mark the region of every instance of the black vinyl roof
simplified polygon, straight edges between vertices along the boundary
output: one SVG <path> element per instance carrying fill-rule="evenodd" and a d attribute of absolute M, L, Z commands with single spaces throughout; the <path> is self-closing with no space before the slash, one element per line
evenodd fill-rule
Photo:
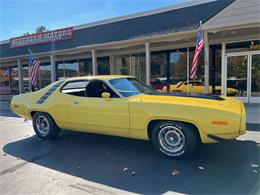
<path fill-rule="evenodd" d="M 198 28 L 199 22 L 200 20 L 204 23 L 234 1 L 235 0 L 220 0 L 201 4 L 172 10 L 150 15 L 138 17 L 110 23 L 79 29 L 73 31 L 73 39 L 42 44 L 33 46 L 16 48 L 10 48 L 8 43 L 0 45 L 0 58 L 9 57 L 28 54 L 28 48 L 30 48 L 34 53 L 43 52 L 73 48 L 80 46 L 82 46 L 127 40 L 155 35 L 160 35 L 177 32 L 192 30 Z"/>

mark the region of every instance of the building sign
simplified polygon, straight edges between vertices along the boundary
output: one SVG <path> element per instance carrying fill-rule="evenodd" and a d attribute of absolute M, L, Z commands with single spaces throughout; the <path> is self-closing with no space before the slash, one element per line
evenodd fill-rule
<path fill-rule="evenodd" d="M 10 48 L 14 48 L 26 46 L 34 45 L 52 42 L 64 40 L 72 39 L 73 31 L 73 27 L 68 27 L 70 28 L 65 28 L 51 31 L 47 31 L 42 33 L 27 35 L 22 36 L 13 38 L 10 39 Z"/>

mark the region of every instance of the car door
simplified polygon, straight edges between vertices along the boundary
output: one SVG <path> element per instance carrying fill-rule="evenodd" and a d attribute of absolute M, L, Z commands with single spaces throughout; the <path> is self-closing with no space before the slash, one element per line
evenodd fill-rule
<path fill-rule="evenodd" d="M 104 81 L 98 80 L 91 80 L 86 89 L 86 97 L 78 96 L 73 96 L 70 104 L 68 109 L 71 123 L 75 129 L 82 131 L 122 136 L 129 136 L 129 116 L 128 103 L 127 98 L 119 98 L 108 86 Z M 104 92 L 108 92 L 113 93 L 110 98 L 102 98 L 101 94 Z M 106 85 L 106 89 L 102 88 Z"/>

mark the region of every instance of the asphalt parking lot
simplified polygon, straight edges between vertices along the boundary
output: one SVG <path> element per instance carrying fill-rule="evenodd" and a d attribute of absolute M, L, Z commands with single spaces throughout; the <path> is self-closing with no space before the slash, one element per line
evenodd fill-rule
<path fill-rule="evenodd" d="M 202 145 L 192 158 L 185 160 L 174 160 L 166 159 L 157 154 L 148 142 L 115 137 L 65 131 L 54 141 L 44 141 L 36 137 L 32 128 L 31 122 L 15 116 L 9 112 L 3 110 L 0 115 L 0 194 L 29 194 L 33 193 L 48 194 L 115 194 L 130 193 L 153 194 L 173 193 L 196 194 L 200 193 L 207 194 L 260 194 L 259 178 L 260 142 L 260 129 L 252 129 L 236 141 L 228 143 Z"/>

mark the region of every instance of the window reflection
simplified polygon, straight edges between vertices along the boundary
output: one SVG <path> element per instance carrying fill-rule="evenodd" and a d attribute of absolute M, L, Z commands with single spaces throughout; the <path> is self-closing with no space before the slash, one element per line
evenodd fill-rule
<path fill-rule="evenodd" d="M 177 50 L 171 50 L 159 52 L 153 52 L 151 55 L 151 83 L 152 87 L 158 90 L 169 91 L 178 91 L 179 93 L 180 89 L 176 90 L 176 84 L 180 82 L 185 82 L 187 79 L 187 50 L 185 49 L 179 49 Z M 185 91 L 180 90 L 183 92 Z"/>
<path fill-rule="evenodd" d="M 65 74 L 64 63 L 62 61 L 58 61 L 57 63 L 56 61 L 56 69 L 57 79 L 60 80 L 64 79 L 65 78 Z"/>
<path fill-rule="evenodd" d="M 79 70 L 78 61 L 76 60 L 68 60 L 66 61 L 60 61 L 56 62 L 56 69 L 57 79 L 60 80 L 65 78 L 79 76 Z"/>
<path fill-rule="evenodd" d="M 138 53 L 140 54 L 135 54 L 131 55 L 131 65 L 130 67 L 131 75 L 136 77 L 139 81 L 145 82 L 146 78 L 146 72 L 145 63 L 146 65 L 145 58 L 145 54 L 143 53 Z"/>
<path fill-rule="evenodd" d="M 29 73 L 29 68 L 28 64 L 24 64 L 26 65 L 23 65 L 22 69 L 23 81 L 23 92 L 25 93 L 30 92 L 30 88 Z"/>
<path fill-rule="evenodd" d="M 0 70 L 0 95 L 11 95 L 18 94 L 19 92 L 19 87 L 18 72 L 18 68 L 14 66 L 10 66 L 8 67 L 1 67 Z"/>
<path fill-rule="evenodd" d="M 80 60 L 79 61 L 79 76 L 85 76 L 92 75 L 92 60 L 90 59 L 82 59 Z"/>
<path fill-rule="evenodd" d="M 166 74 L 167 70 L 167 57 L 166 53 L 151 53 L 151 85 L 154 89 L 158 89 L 158 90 L 163 88 L 166 84 L 167 80 Z"/>
<path fill-rule="evenodd" d="M 79 72 L 78 64 L 77 60 L 68 60 L 70 61 L 66 61 L 64 62 L 65 74 L 65 78 L 68 77 L 74 77 L 79 76 L 78 70 Z"/>
<path fill-rule="evenodd" d="M 170 82 L 171 84 L 175 84 L 181 81 L 186 81 L 187 79 L 187 54 L 186 50 L 178 50 L 175 52 L 171 52 L 170 55 Z"/>
<path fill-rule="evenodd" d="M 252 77 L 251 92 L 251 96 L 256 97 L 260 97 L 260 54 L 254 54 L 256 55 L 252 55 Z"/>
<path fill-rule="evenodd" d="M 109 57 L 101 57 L 97 58 L 97 71 L 98 75 L 109 75 L 110 73 L 110 64 Z"/>
<path fill-rule="evenodd" d="M 43 88 L 51 83 L 51 64 L 49 63 L 41 63 L 40 68 L 40 73 L 39 71 L 40 76 L 39 85 L 40 85 L 39 87 L 40 89 Z"/>
<path fill-rule="evenodd" d="M 116 56 L 115 59 L 115 74 L 124 75 L 130 75 L 130 55 L 124 55 L 122 56 Z"/>
<path fill-rule="evenodd" d="M 128 75 L 134 76 L 135 77 L 139 80 L 143 82 L 145 82 L 146 78 L 145 59 L 145 54 L 143 53 L 135 53 L 137 54 L 133 54 L 118 56 L 115 57 L 115 74 Z"/>
<path fill-rule="evenodd" d="M 247 64 L 248 56 L 234 56 L 232 57 L 228 57 L 227 62 L 227 96 L 231 96 L 246 97 L 247 95 L 247 68 L 248 62 Z"/>

